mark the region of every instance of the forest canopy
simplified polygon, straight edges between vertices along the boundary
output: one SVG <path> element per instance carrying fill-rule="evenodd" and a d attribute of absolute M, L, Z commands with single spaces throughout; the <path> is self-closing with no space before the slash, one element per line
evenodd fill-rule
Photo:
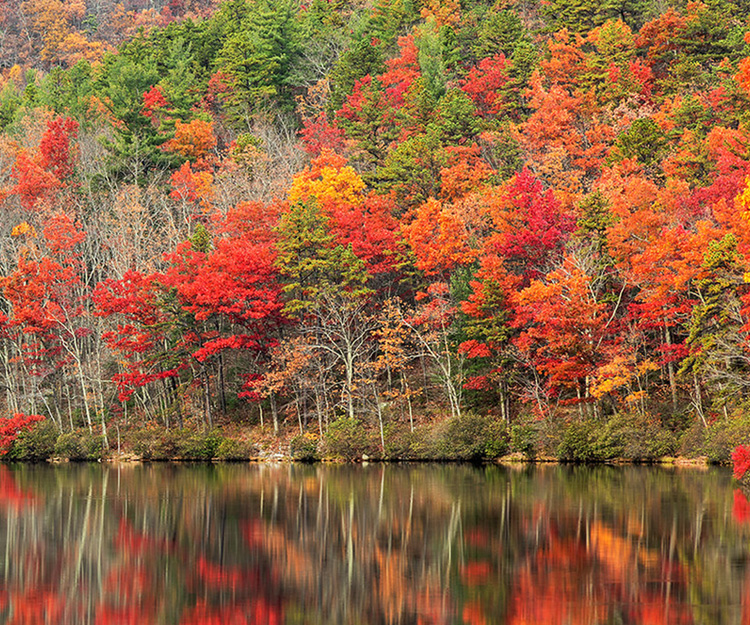
<path fill-rule="evenodd" d="M 97 432 L 126 425 L 253 424 L 264 421 L 322 434 L 340 417 L 372 424 L 384 446 L 384 429 L 472 413 L 495 415 L 505 423 L 605 423 L 615 415 L 630 415 L 643 430 L 655 425 L 673 433 L 741 420 L 750 392 L 750 106 L 750 16 L 745 4 L 721 0 L 688 3 L 477 0 L 249 0 L 91 1 L 28 0 L 0 3 L 0 203 L 0 367 L 2 411 L 8 416 L 43 415 L 62 431 L 84 427 Z"/>

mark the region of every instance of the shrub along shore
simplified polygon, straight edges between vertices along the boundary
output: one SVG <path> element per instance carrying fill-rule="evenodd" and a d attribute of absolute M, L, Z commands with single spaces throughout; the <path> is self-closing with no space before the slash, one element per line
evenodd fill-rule
<path fill-rule="evenodd" d="M 554 424 L 545 421 L 529 420 L 508 424 L 497 416 L 470 414 L 446 419 L 424 420 L 417 423 L 389 423 L 381 429 L 369 427 L 356 418 L 342 417 L 330 423 L 324 433 L 287 428 L 275 434 L 271 427 L 243 427 L 227 424 L 211 429 L 191 425 L 168 429 L 154 425 L 109 431 L 107 435 L 84 428 L 60 434 L 51 421 L 44 421 L 20 432 L 4 453 L 4 460 L 14 462 L 131 460 L 154 461 L 363 461 L 455 461 L 486 462 L 502 460 L 523 461 L 554 461 L 580 463 L 628 462 L 652 463 L 684 459 L 719 464 L 730 463 L 733 448 L 750 438 L 750 420 L 717 421 L 706 426 L 672 427 L 634 415 L 615 415 L 601 422 L 571 420 Z"/>

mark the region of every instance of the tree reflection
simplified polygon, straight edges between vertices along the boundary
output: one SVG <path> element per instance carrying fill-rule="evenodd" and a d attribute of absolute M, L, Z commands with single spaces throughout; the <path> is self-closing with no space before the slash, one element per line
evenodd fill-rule
<path fill-rule="evenodd" d="M 530 468 L 522 470 L 435 465 L 403 466 L 185 466 L 145 466 L 0 467 L 0 525 L 4 542 L 0 615 L 1 623 L 232 625 L 403 624 L 636 624 L 740 623 L 749 613 L 748 502 L 731 492 L 729 473 L 636 468 Z"/>

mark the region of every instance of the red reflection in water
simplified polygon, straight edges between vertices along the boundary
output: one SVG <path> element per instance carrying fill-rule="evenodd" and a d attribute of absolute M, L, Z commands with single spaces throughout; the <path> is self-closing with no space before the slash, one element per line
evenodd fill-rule
<path fill-rule="evenodd" d="M 0 465 L 0 504 L 6 506 L 17 509 L 35 505 L 36 499 L 30 491 L 20 489 L 16 479 L 12 472 L 5 465 Z"/>
<path fill-rule="evenodd" d="M 149 625 L 154 622 L 153 617 L 147 614 L 141 606 L 135 604 L 130 606 L 122 608 L 115 608 L 103 606 L 98 609 L 96 615 L 96 621 L 97 625 Z"/>
<path fill-rule="evenodd" d="M 610 621 L 617 613 L 625 621 L 643 625 L 691 625 L 694 621 L 690 606 L 679 598 L 686 593 L 686 578 L 680 567 L 656 552 L 648 550 L 626 535 L 621 535 L 603 521 L 587 524 L 585 531 L 566 536 L 564 531 L 553 526 L 549 527 L 544 543 L 520 568 L 508 612 L 507 625 L 588 625 Z M 651 586 L 659 586 L 659 592 L 652 591 Z"/>
<path fill-rule="evenodd" d="M 261 599 L 246 605 L 236 605 L 224 607 L 209 606 L 205 602 L 200 601 L 184 615 L 179 625 L 282 625 L 284 618 L 280 605 L 273 605 Z"/>
<path fill-rule="evenodd" d="M 124 517 L 120 520 L 118 533 L 115 542 L 116 547 L 123 549 L 130 555 L 145 554 L 152 554 L 155 552 L 161 552 L 169 550 L 170 542 L 163 538 L 155 538 L 145 533 L 136 531 L 127 518 Z"/>
<path fill-rule="evenodd" d="M 666 497 L 653 496 L 651 505 L 616 507 L 606 490 L 599 506 L 571 505 L 569 497 L 547 495 L 542 502 L 496 498 L 491 507 L 461 509 L 452 505 L 453 490 L 422 500 L 402 497 L 389 502 L 379 481 L 375 497 L 348 498 L 349 482 L 335 483 L 332 496 L 289 475 L 282 475 L 272 509 L 246 485 L 243 472 L 232 489 L 203 488 L 197 495 L 170 482 L 171 493 L 187 494 L 173 499 L 128 490 L 122 479 L 123 496 L 112 497 L 112 479 L 97 492 L 76 473 L 65 496 L 44 499 L 44 516 L 24 503 L 34 499 L 22 490 L 24 475 L 0 466 L 0 488 L 12 506 L 0 506 L 0 528 L 6 528 L 14 565 L 5 569 L 0 595 L 0 623 L 74 625 L 281 625 L 288 621 L 337 625 L 493 625 L 589 625 L 620 622 L 632 625 L 689 625 L 706 622 L 696 604 L 726 611 L 715 622 L 739 622 L 750 624 L 750 573 L 739 556 L 730 562 L 736 572 L 731 592 L 724 592 L 727 566 L 710 553 L 743 554 L 744 528 L 728 543 L 726 513 L 722 512 L 721 536 L 712 534 L 719 525 L 693 514 L 664 513 Z M 750 524 L 750 503 L 743 492 L 734 493 L 734 520 Z M 40 497 L 46 492 L 34 482 Z"/>
<path fill-rule="evenodd" d="M 739 489 L 734 489 L 734 500 L 732 512 L 734 520 L 741 523 L 750 523 L 750 503 L 744 493 Z"/>
<path fill-rule="evenodd" d="M 490 563 L 485 561 L 468 562 L 461 570 L 462 579 L 469 585 L 478 585 L 485 584 L 490 580 L 491 568 Z"/>
<path fill-rule="evenodd" d="M 240 588 L 246 588 L 252 585 L 257 586 L 260 581 L 258 571 L 249 571 L 223 566 L 210 562 L 203 557 L 199 557 L 197 564 L 197 571 L 200 582 L 204 585 L 211 587 L 229 588 L 233 590 Z"/>
<path fill-rule="evenodd" d="M 66 600 L 52 592 L 31 589 L 26 592 L 9 592 L 0 594 L 0 604 L 3 608 L 8 607 L 10 615 L 7 621 L 3 621 L 7 625 L 43 625 L 54 623 L 66 623 L 66 615 L 70 616 L 70 608 Z"/>
<path fill-rule="evenodd" d="M 463 615 L 462 613 L 463 620 L 466 625 L 487 625 L 488 621 L 481 606 L 478 602 L 471 601 L 464 606 Z"/>

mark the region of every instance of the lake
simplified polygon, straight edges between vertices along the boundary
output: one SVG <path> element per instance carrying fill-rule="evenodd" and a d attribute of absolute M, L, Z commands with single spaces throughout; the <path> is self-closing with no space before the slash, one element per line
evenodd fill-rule
<path fill-rule="evenodd" d="M 750 620 L 750 503 L 733 487 L 728 469 L 545 466 L 509 468 L 435 464 L 346 466 L 314 465 L 109 465 L 0 466 L 0 623 L 237 625 L 376 624 L 432 625 L 485 624 L 741 624 Z"/>

